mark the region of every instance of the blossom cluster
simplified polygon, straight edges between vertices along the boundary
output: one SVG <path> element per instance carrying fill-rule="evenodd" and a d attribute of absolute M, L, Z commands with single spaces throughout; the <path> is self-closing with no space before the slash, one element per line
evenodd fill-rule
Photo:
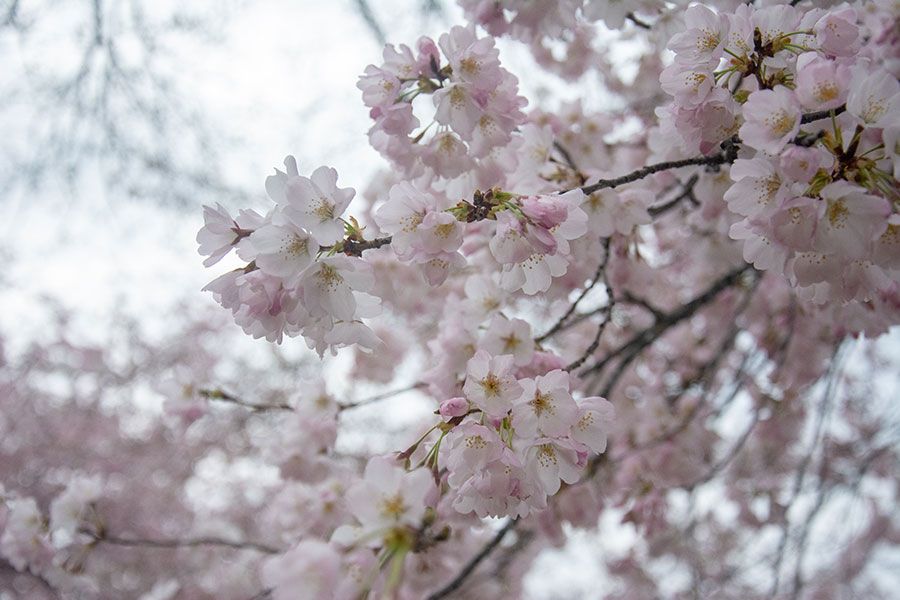
<path fill-rule="evenodd" d="M 351 344 L 375 354 L 355 354 L 355 371 L 383 382 L 410 351 L 403 339 L 414 338 L 430 364 L 417 383 L 433 401 L 438 417 L 414 444 L 394 455 L 370 458 L 361 479 L 331 464 L 339 411 L 330 400 L 313 412 L 295 402 L 294 416 L 266 445 L 265 454 L 286 476 L 306 482 L 283 489 L 277 505 L 303 504 L 302 518 L 277 519 L 293 548 L 265 562 L 261 577 L 278 600 L 300 585 L 318 597 L 353 598 L 368 592 L 391 594 L 414 581 L 415 565 L 469 518 L 543 519 L 557 509 L 584 519 L 569 502 L 590 493 L 577 484 L 593 471 L 623 417 L 604 396 L 623 378 L 628 382 L 621 469 L 611 476 L 629 509 L 624 518 L 651 536 L 666 528 L 666 485 L 700 480 L 717 436 L 699 427 L 694 416 L 715 414 L 694 391 L 734 339 L 709 326 L 669 341 L 643 369 L 629 368 L 633 359 L 665 332 L 732 284 L 747 288 L 743 305 L 732 291 L 708 315 L 713 321 L 772 306 L 767 328 L 746 327 L 769 360 L 809 360 L 809 366 L 776 373 L 753 391 L 801 389 L 822 375 L 825 362 L 816 316 L 845 315 L 831 334 L 881 332 L 898 318 L 892 311 L 900 283 L 897 186 L 900 83 L 876 58 L 894 43 L 851 6 L 807 10 L 785 4 L 741 5 L 731 12 L 694 4 L 676 17 L 677 5 L 594 2 L 460 2 L 467 13 L 491 35 L 480 36 L 475 27 L 455 27 L 435 41 L 422 37 L 414 47 L 386 45 L 381 66 L 368 65 L 357 85 L 374 121 L 368 140 L 395 168 L 373 186 L 368 225 L 345 215 L 355 191 L 337 187 L 337 172 L 324 166 L 304 178 L 290 156 L 265 186 L 275 206 L 265 217 L 246 210 L 233 219 L 223 207 L 207 207 L 198 242 L 209 267 L 233 249 L 246 264 L 206 286 L 248 333 L 274 341 L 300 333 L 319 354 Z M 625 128 L 631 115 L 592 114 L 576 101 L 557 113 L 524 112 L 515 77 L 501 66 L 493 35 L 510 35 L 531 44 L 537 58 L 545 39 L 567 39 L 577 49 L 598 19 L 615 28 L 629 20 L 656 33 L 674 55 L 669 64 L 648 63 L 671 102 L 655 110 L 658 122 L 628 144 L 607 143 Z M 655 219 L 689 203 L 696 212 L 685 217 L 689 230 Z M 576 314 L 577 305 L 601 280 L 601 308 Z M 409 332 L 375 324 L 381 309 L 410 323 Z M 647 373 L 664 364 L 679 364 L 676 385 Z M 587 319 L 605 310 L 597 331 L 587 334 L 572 315 Z M 636 398 L 659 418 L 643 421 L 629 403 Z M 694 302 L 672 306 L 675 286 Z M 695 448 L 671 441 L 681 432 L 697 442 Z M 610 359 L 619 355 L 618 369 L 599 378 Z M 648 459 L 663 476 L 643 475 Z M 531 323 L 543 321 L 548 332 L 538 337 Z M 799 318 L 792 303 L 800 301 L 807 311 Z M 692 281 L 714 281 L 706 291 Z M 618 332 L 603 342 L 607 325 Z"/>
<path fill-rule="evenodd" d="M 685 12 L 685 30 L 672 38 L 668 46 L 675 54 L 674 62 L 661 73 L 661 87 L 675 99 L 671 105 L 660 110 L 661 128 L 676 131 L 682 149 L 710 154 L 735 135 L 743 149 L 729 172 L 734 183 L 723 195 L 729 209 L 744 218 L 731 226 L 731 238 L 743 241 L 744 258 L 758 268 L 784 274 L 804 299 L 820 304 L 831 302 L 878 302 L 895 290 L 900 280 L 900 218 L 896 180 L 900 163 L 896 142 L 900 120 L 900 82 L 878 62 L 879 53 L 890 53 L 889 39 L 860 48 L 867 33 L 856 8 L 849 6 L 803 11 L 788 5 L 757 7 L 742 5 L 733 13 L 718 13 L 702 5 L 694 5 Z"/>
<path fill-rule="evenodd" d="M 382 66 L 368 65 L 358 84 L 375 123 L 368 133 L 371 145 L 387 158 L 408 177 L 416 177 L 426 173 L 439 177 L 453 179 L 474 168 L 476 160 L 486 158 L 493 149 L 508 144 L 513 130 L 525 120 L 521 109 L 526 102 L 517 92 L 517 79 L 500 65 L 493 38 L 477 36 L 474 27 L 456 26 L 439 38 L 438 43 L 427 37 L 418 39 L 415 52 L 406 45 L 385 47 Z M 414 112 L 414 100 L 423 95 L 432 95 L 433 114 L 424 125 Z"/>
<path fill-rule="evenodd" d="M 222 306 L 232 311 L 236 321 L 250 335 L 280 342 L 284 335 L 303 335 L 309 346 L 322 355 L 325 350 L 356 344 L 372 350 L 379 341 L 361 319 L 379 314 L 378 299 L 368 294 L 374 284 L 370 266 L 359 258 L 335 255 L 327 250 L 344 238 L 345 222 L 341 217 L 355 194 L 355 189 L 337 187 L 337 171 L 328 167 L 319 167 L 309 177 L 301 176 L 292 156 L 285 159 L 286 171 L 278 171 L 266 180 L 266 190 L 276 205 L 265 217 L 246 209 L 234 218 L 220 205 L 204 209 L 205 227 L 197 234 L 201 253 L 209 257 L 204 263 L 209 267 L 234 248 L 240 258 L 248 263 L 246 267 L 233 270 L 217 278 L 206 287 Z"/>
<path fill-rule="evenodd" d="M 517 379 L 516 363 L 523 367 L 521 357 L 507 354 L 492 356 L 485 350 L 478 350 L 468 363 L 463 397 L 443 401 L 440 411 L 448 419 L 463 419 L 447 436 L 446 464 L 449 473 L 448 484 L 455 494 L 453 507 L 462 513 L 475 512 L 479 517 L 494 516 L 523 517 L 546 508 L 548 496 L 556 495 L 562 483 L 574 484 L 581 478 L 589 457 L 604 452 L 613 418 L 613 406 L 601 397 L 574 399 L 570 390 L 570 374 L 557 368 L 542 375 Z"/>

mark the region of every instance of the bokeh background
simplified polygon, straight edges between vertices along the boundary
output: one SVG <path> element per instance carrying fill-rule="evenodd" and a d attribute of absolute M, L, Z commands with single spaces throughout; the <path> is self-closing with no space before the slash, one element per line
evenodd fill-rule
<path fill-rule="evenodd" d="M 235 334 L 221 351 L 256 357 L 260 366 L 276 358 L 307 365 L 304 341 L 289 339 L 281 349 L 243 336 L 201 287 L 225 268 L 203 269 L 194 238 L 202 223 L 201 205 L 219 202 L 232 210 L 249 207 L 265 212 L 270 205 L 262 182 L 288 153 L 296 156 L 303 172 L 327 164 L 339 170 L 341 185 L 364 191 L 370 179 L 386 164 L 366 142 L 370 121 L 355 83 L 367 64 L 379 62 L 384 41 L 413 44 L 419 35 L 437 36 L 462 20 L 461 10 L 451 0 L 265 0 L 257 1 L 217 0 L 0 0 L 0 261 L 0 326 L 9 354 L 20 352 L 35 340 L 57 334 L 61 317 L 72 344 L 129 345 L 129 334 L 144 339 L 165 339 L 179 322 L 207 317 Z M 567 547 L 541 555 L 526 583 L 535 598 L 587 597 L 596 590 L 601 555 L 630 545 L 629 533 L 619 528 L 621 535 L 603 538 L 594 533 L 572 531 Z M 587 106 L 616 108 L 594 73 L 570 83 L 539 71 L 526 48 L 500 41 L 502 64 L 519 77 L 522 94 L 550 110 L 577 97 Z M 162 412 L 163 396 L 149 384 L 117 400 L 137 404 L 148 417 Z M 428 412 L 412 401 L 398 405 L 384 431 L 399 430 Z M 637 46 L 621 42 L 610 59 L 627 79 L 636 72 Z M 350 388 L 339 360 L 328 363 L 329 383 L 338 392 L 358 397 L 372 390 Z M 217 477 L 244 477 L 212 462 L 206 469 L 208 488 L 198 484 L 197 495 L 210 492 Z M 342 451 L 380 450 L 346 438 L 339 441 Z M 896 390 L 896 377 L 886 377 L 880 396 L 888 401 Z M 894 552 L 879 567 L 888 583 L 896 557 Z M 354 417 L 357 425 L 380 417 L 362 410 Z M 886 413 L 896 416 L 895 403 L 887 402 Z M 898 348 L 897 332 L 885 344 Z"/>

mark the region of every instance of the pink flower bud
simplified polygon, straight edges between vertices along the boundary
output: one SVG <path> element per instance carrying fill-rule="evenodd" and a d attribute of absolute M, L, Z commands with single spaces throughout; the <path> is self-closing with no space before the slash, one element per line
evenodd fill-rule
<path fill-rule="evenodd" d="M 440 405 L 439 412 L 442 417 L 448 420 L 454 417 L 459 417 L 465 415 L 468 411 L 469 405 L 468 401 L 462 397 L 455 397 L 443 401 Z"/>
<path fill-rule="evenodd" d="M 537 224 L 547 229 L 551 229 L 565 221 L 568 214 L 568 205 L 558 197 L 544 196 L 530 196 L 522 199 L 522 208 L 524 213 Z"/>

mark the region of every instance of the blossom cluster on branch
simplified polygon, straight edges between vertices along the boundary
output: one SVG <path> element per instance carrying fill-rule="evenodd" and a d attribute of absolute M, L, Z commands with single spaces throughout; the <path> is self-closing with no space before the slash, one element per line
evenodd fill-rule
<path fill-rule="evenodd" d="M 399 393 L 413 392 L 430 413 L 427 421 L 388 440 L 392 451 L 345 456 L 338 438 L 354 429 L 344 414 L 391 400 L 390 392 L 359 403 L 335 398 L 333 383 L 316 376 L 279 399 L 242 396 L 248 376 L 202 383 L 193 356 L 168 390 L 168 413 L 191 425 L 177 436 L 218 417 L 210 405 L 226 405 L 245 418 L 238 427 L 265 433 L 227 449 L 274 470 L 257 520 L 238 507 L 194 536 L 125 535 L 103 516 L 110 481 L 82 472 L 41 505 L 28 494 L 10 494 L 1 521 L 0 553 L 15 571 L 29 571 L 50 589 L 73 570 L 90 574 L 91 554 L 113 545 L 143 548 L 231 548 L 242 555 L 259 598 L 504 598 L 522 596 L 525 574 L 542 548 L 564 545 L 569 528 L 598 529 L 607 518 L 638 535 L 625 554 L 599 556 L 612 582 L 605 597 L 833 597 L 839 585 L 880 593 L 864 569 L 879 547 L 900 542 L 891 502 L 874 489 L 897 491 L 896 425 L 880 418 L 871 398 L 873 381 L 845 370 L 855 338 L 876 338 L 900 322 L 900 13 L 894 2 L 664 2 L 459 0 L 470 24 L 410 45 L 386 45 L 381 64 L 366 66 L 357 84 L 373 122 L 368 141 L 391 165 L 358 196 L 331 167 L 302 168 L 292 156 L 264 182 L 272 207 L 265 213 L 207 205 L 198 239 L 206 267 L 225 259 L 241 262 L 205 287 L 248 335 L 279 343 L 299 335 L 318 356 L 342 355 L 352 380 L 387 385 L 414 369 L 418 379 Z M 620 110 L 596 109 L 581 101 L 529 108 L 516 76 L 501 65 L 499 48 L 511 40 L 528 44 L 538 64 L 568 80 L 594 72 Z M 848 550 L 809 557 L 820 510 L 865 497 L 866 528 L 841 532 Z M 218 566 L 207 553 L 196 568 L 208 579 L 173 578 L 175 589 L 216 598 L 243 597 L 214 579 Z M 645 50 L 631 82 L 608 57 L 621 41 L 639 41 Z M 872 372 L 884 367 L 874 352 L 865 358 Z"/>

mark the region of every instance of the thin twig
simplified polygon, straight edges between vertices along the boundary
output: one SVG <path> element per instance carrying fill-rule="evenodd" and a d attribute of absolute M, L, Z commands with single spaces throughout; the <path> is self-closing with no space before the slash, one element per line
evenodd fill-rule
<path fill-rule="evenodd" d="M 654 218 L 664 213 L 677 206 L 681 201 L 687 199 L 696 207 L 699 203 L 694 194 L 694 188 L 699 178 L 699 173 L 694 173 L 685 183 L 683 187 L 683 191 L 677 196 L 670 200 L 660 205 L 648 207 L 647 212 Z"/>
<path fill-rule="evenodd" d="M 437 591 L 428 596 L 426 600 L 438 600 L 446 597 L 460 588 L 472 573 L 493 551 L 502 541 L 507 534 L 517 526 L 519 518 L 509 520 L 481 550 L 471 559 L 465 565 L 453 579 L 443 586 Z"/>
<path fill-rule="evenodd" d="M 637 26 L 641 28 L 649 30 L 653 27 L 646 22 L 639 18 L 632 12 L 631 12 L 626 15 L 627 19 Z"/>
<path fill-rule="evenodd" d="M 282 550 L 265 544 L 251 541 L 236 541 L 215 537 L 205 537 L 182 539 L 173 538 L 167 539 L 125 538 L 103 534 L 99 536 L 93 534 L 94 542 L 126 547 L 175 548 L 210 546 L 217 546 L 243 550 L 253 550 L 269 554 L 279 554 Z"/>
<path fill-rule="evenodd" d="M 339 405 L 339 410 L 343 411 L 360 407 L 396 396 L 406 392 L 421 388 L 425 386 L 425 384 L 421 382 L 417 382 L 408 386 L 386 392 L 370 397 L 353 402 L 342 404 Z"/>
<path fill-rule="evenodd" d="M 807 124 L 819 120 L 831 117 L 831 114 L 838 115 L 846 111 L 846 105 L 842 105 L 833 109 L 823 110 L 815 112 L 804 114 L 801 117 L 800 124 Z"/>
<path fill-rule="evenodd" d="M 665 331 L 684 320 L 690 317 L 698 310 L 713 300 L 724 290 L 733 285 L 742 277 L 744 273 L 752 269 L 751 265 L 746 264 L 726 274 L 718 280 L 704 292 L 678 309 L 665 315 L 650 327 L 637 334 L 624 344 L 596 363 L 581 371 L 579 375 L 583 376 L 590 373 L 602 370 L 609 361 L 619 356 L 624 356 L 622 363 L 630 363 L 640 351 L 652 343 Z"/>
<path fill-rule="evenodd" d="M 594 274 L 590 284 L 584 288 L 580 294 L 563 315 L 559 319 L 547 332 L 535 339 L 536 342 L 540 343 L 560 330 L 563 326 L 565 322 L 573 313 L 581 301 L 601 279 L 604 271 L 609 259 L 610 245 L 610 238 L 606 238 L 604 242 L 604 257 L 599 263 L 596 271 Z"/>
<path fill-rule="evenodd" d="M 199 395 L 210 400 L 214 400 L 234 404 L 248 409 L 254 412 L 283 411 L 289 411 L 293 410 L 291 406 L 285 403 L 265 404 L 255 404 L 244 400 L 220 389 L 202 389 L 198 391 Z"/>
<path fill-rule="evenodd" d="M 796 472 L 790 498 L 786 505 L 784 522 L 773 565 L 773 582 L 770 592 L 770 596 L 776 596 L 780 585 L 780 576 L 790 529 L 790 522 L 787 517 L 787 512 L 800 495 L 807 471 L 817 448 L 822 434 L 826 416 L 830 410 L 831 404 L 836 391 L 844 354 L 842 352 L 843 346 L 839 345 L 835 352 L 825 377 L 826 383 L 813 431 L 811 447 L 802 460 Z"/>
<path fill-rule="evenodd" d="M 559 141 L 554 141 L 553 144 L 554 148 L 558 151 L 563 158 L 566 164 L 575 174 L 581 178 L 580 181 L 584 183 L 584 179 L 571 154 Z"/>
<path fill-rule="evenodd" d="M 726 142 L 727 148 L 724 152 L 708 156 L 700 156 L 684 159 L 657 163 L 643 167 L 623 176 L 611 179 L 602 179 L 590 185 L 581 187 L 582 192 L 589 195 L 602 189 L 612 188 L 639 180 L 650 175 L 663 171 L 690 166 L 715 166 L 733 162 L 737 156 L 736 145 L 730 140 Z"/>

